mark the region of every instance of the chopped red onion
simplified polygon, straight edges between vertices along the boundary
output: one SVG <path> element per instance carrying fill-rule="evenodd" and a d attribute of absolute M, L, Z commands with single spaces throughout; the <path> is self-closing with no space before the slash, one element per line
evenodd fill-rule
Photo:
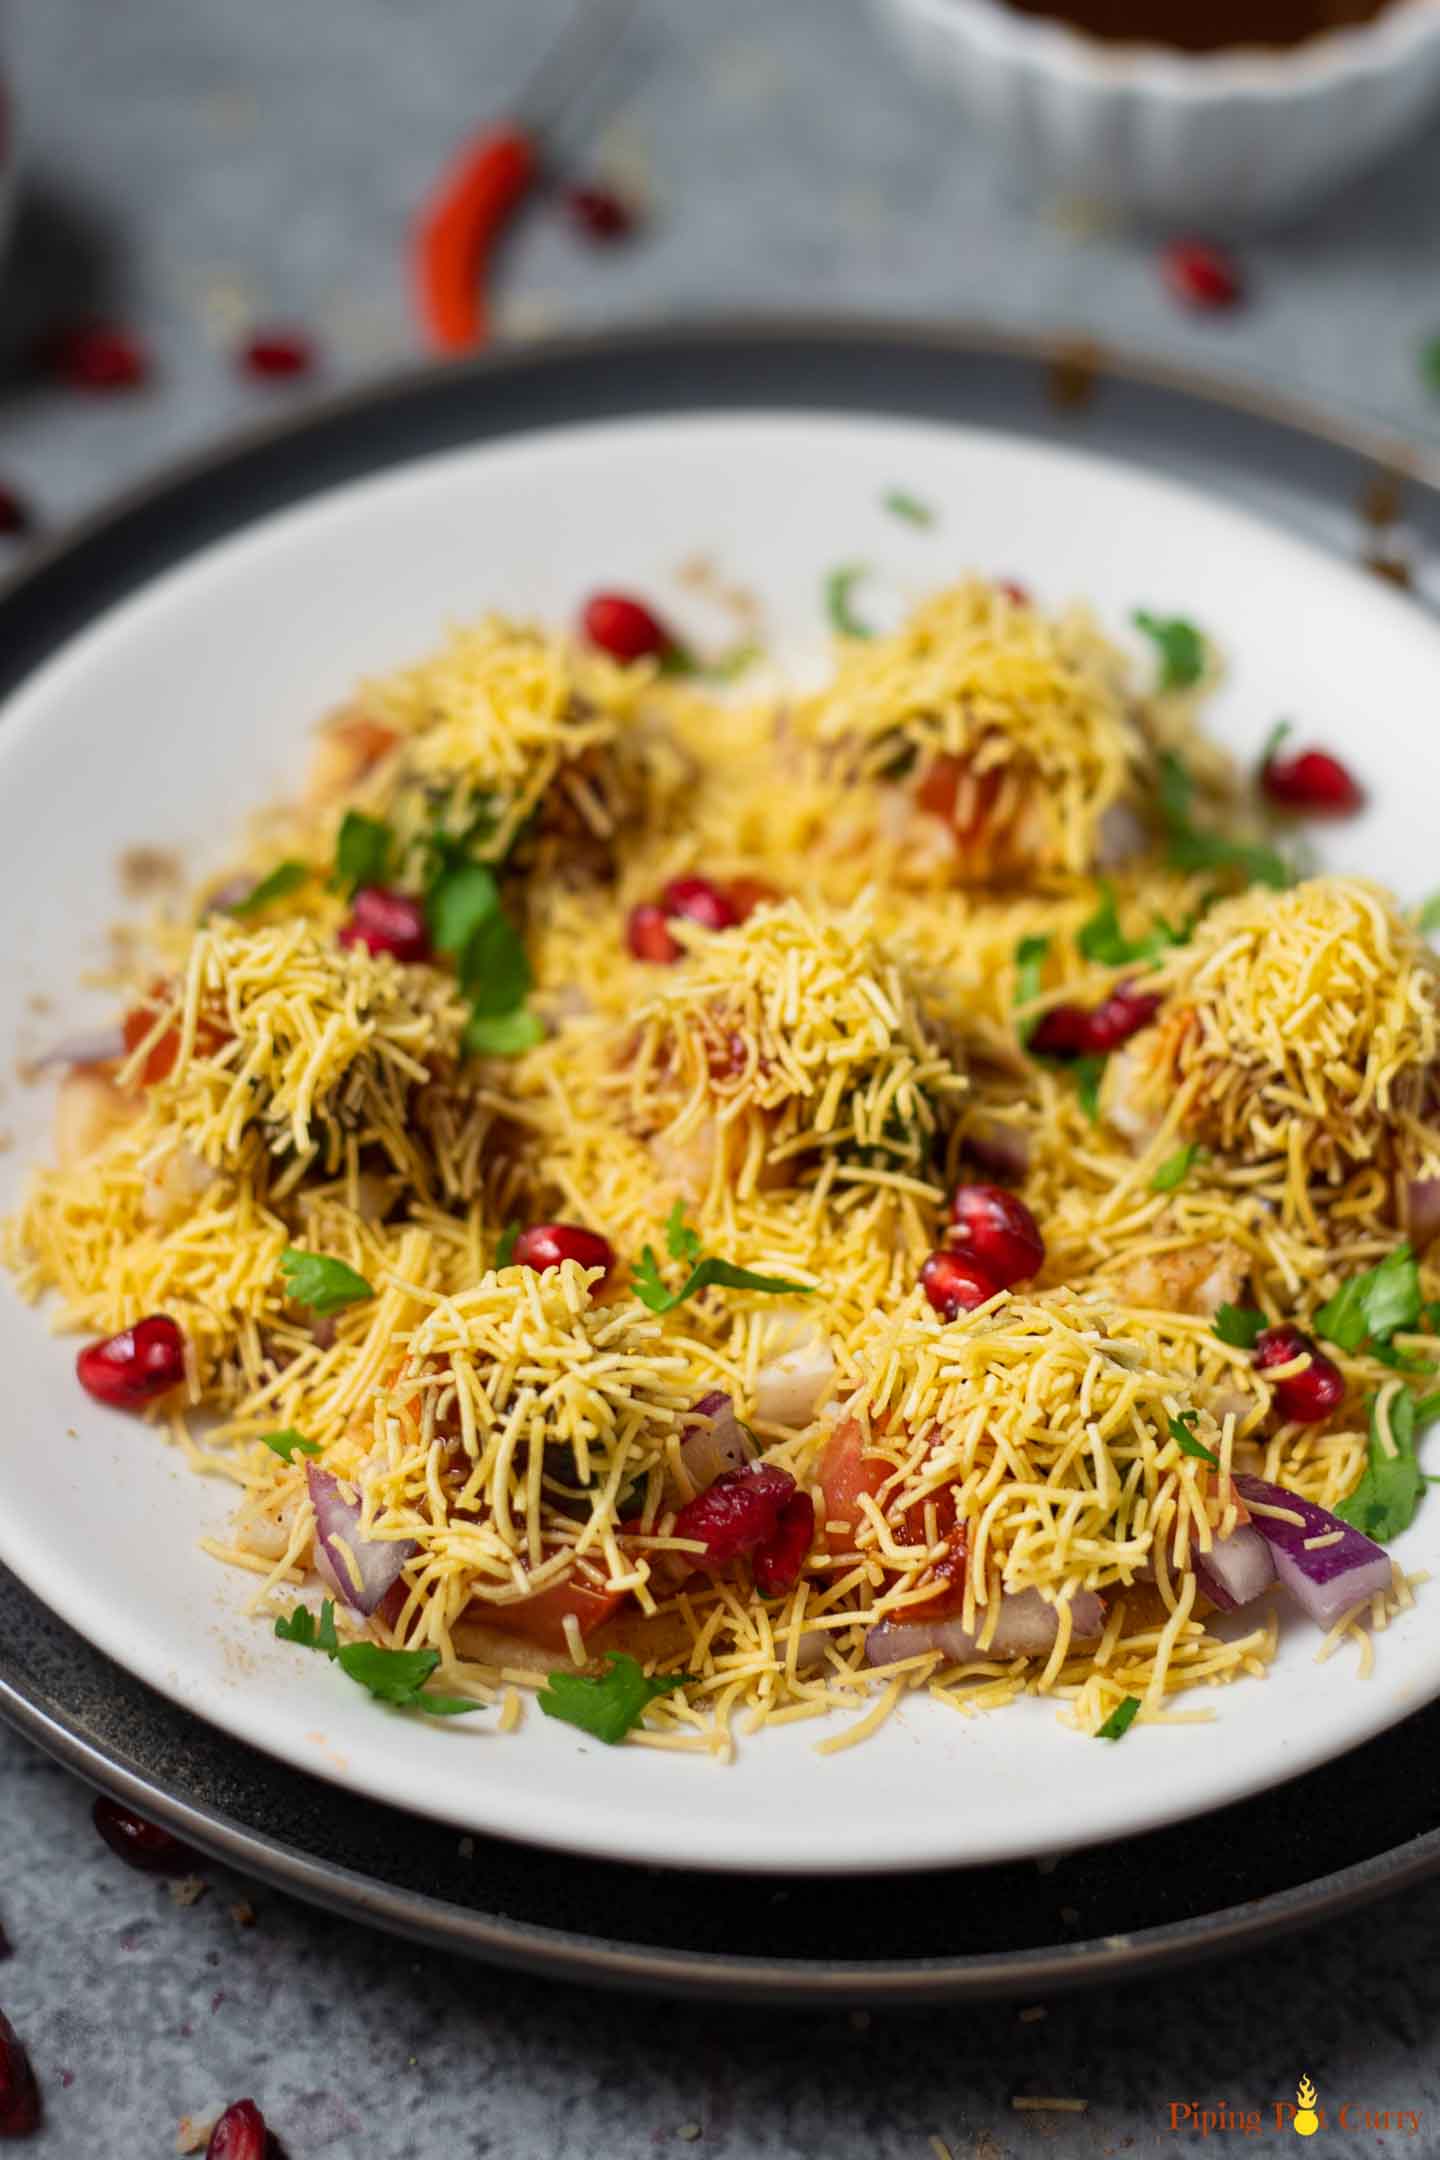
<path fill-rule="evenodd" d="M 756 1453 L 745 1431 L 736 1418 L 730 1396 L 721 1390 L 705 1394 L 694 1406 L 694 1412 L 703 1422 L 684 1427 L 681 1437 L 681 1456 L 696 1493 L 704 1492 L 720 1475 L 746 1467 Z"/>
<path fill-rule="evenodd" d="M 358 1497 L 351 1498 L 338 1478 L 313 1464 L 307 1464 L 307 1481 L 315 1519 L 317 1569 L 340 1598 L 353 1609 L 367 1617 L 375 1611 L 400 1576 L 405 1564 L 420 1549 L 414 1540 L 385 1540 L 363 1536 L 361 1529 L 362 1508 Z M 354 1580 L 351 1564 L 361 1572 L 358 1587 Z"/>
<path fill-rule="evenodd" d="M 836 1364 L 827 1338 L 819 1328 L 809 1327 L 757 1370 L 755 1384 L 755 1416 L 762 1421 L 798 1429 L 809 1425 L 834 1374 Z"/>
<path fill-rule="evenodd" d="M 1440 1179 L 1411 1181 L 1407 1188 L 1408 1227 L 1411 1239 L 1416 1246 L 1425 1246 L 1440 1230 Z"/>
<path fill-rule="evenodd" d="M 984 1610 L 976 1608 L 977 1630 L 968 1630 L 959 1619 L 936 1622 L 885 1621 L 868 1631 L 864 1654 L 869 1665 L 886 1664 L 936 1650 L 953 1660 L 975 1656 L 985 1622 Z M 1034 1589 L 1003 1595 L 993 1637 L 982 1655 L 1000 1657 L 1047 1655 L 1054 1646 L 1059 1626 L 1057 1610 Z M 1103 1628 L 1104 1611 L 1101 1599 L 1093 1592 L 1079 1591 L 1070 1600 L 1072 1620 L 1071 1641 L 1077 1645 L 1098 1640 Z"/>
<path fill-rule="evenodd" d="M 1212 1603 L 1225 1611 L 1234 1611 L 1253 1602 L 1275 1580 L 1276 1566 L 1268 1541 L 1254 1525 L 1240 1524 L 1227 1538 L 1215 1538 L 1208 1554 L 1192 1546 L 1192 1565 L 1200 1586 Z"/>
<path fill-rule="evenodd" d="M 1030 1154 L 1029 1140 L 1025 1133 L 1002 1118 L 986 1113 L 979 1113 L 966 1124 L 963 1143 L 965 1156 L 994 1175 L 1017 1182 L 1028 1174 Z"/>
<path fill-rule="evenodd" d="M 1278 1578 L 1308 1617 L 1322 1628 L 1329 1629 L 1345 1613 L 1375 1593 L 1389 1591 L 1393 1581 L 1392 1565 L 1386 1550 L 1329 1511 L 1287 1489 L 1249 1474 L 1234 1479 L 1238 1491 L 1251 1507 L 1283 1508 L 1302 1518 L 1298 1523 L 1257 1512 L 1253 1525 L 1270 1546 Z M 1307 1551 L 1307 1541 L 1339 1531 L 1339 1541 Z"/>

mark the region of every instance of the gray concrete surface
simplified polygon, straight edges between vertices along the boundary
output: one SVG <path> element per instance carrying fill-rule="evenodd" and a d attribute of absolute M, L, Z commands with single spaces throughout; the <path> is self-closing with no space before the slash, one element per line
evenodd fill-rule
<path fill-rule="evenodd" d="M 593 1996 L 430 1959 L 212 1873 L 209 1893 L 193 1907 L 121 1867 L 93 1836 L 85 1793 L 15 1740 L 0 1733 L 0 1916 L 13 1953 L 0 1967 L 0 2003 L 30 2041 L 47 2094 L 46 2160 L 136 2160 L 173 2151 L 179 2122 L 253 2092 L 296 2160 L 623 2159 L 665 2149 L 731 2160 L 990 2160 L 1172 2154 L 1200 2141 L 1169 2124 L 1172 2101 L 1245 2111 L 1285 2098 L 1306 2068 L 1331 2106 L 1425 2111 L 1417 2133 L 1327 2130 L 1315 2148 L 1440 2153 L 1438 1887 L 1244 1962 L 1107 1996 L 910 2018 L 716 2011 Z M 589 250 L 544 202 L 522 219 L 502 267 L 501 321 L 512 334 L 743 307 L 843 307 L 1085 331 L 1359 406 L 1416 435 L 1440 436 L 1440 398 L 1421 379 L 1416 350 L 1440 325 L 1440 140 L 1432 137 L 1302 226 L 1244 249 L 1253 299 L 1224 320 L 1183 317 L 1160 289 L 1150 238 L 1082 229 L 1061 206 L 1019 203 L 936 96 L 911 81 L 857 0 L 650 0 L 578 135 L 586 164 L 645 188 L 653 209 L 646 232 L 623 250 Z M 324 340 L 323 387 L 416 357 L 403 260 L 408 220 L 439 162 L 477 115 L 502 107 L 566 9 L 560 0 L 32 0 L 10 10 L 7 47 L 25 135 L 21 206 L 0 313 L 0 347 L 13 358 L 56 313 L 115 312 L 147 335 L 157 359 L 153 385 L 135 396 L 93 401 L 0 381 L 0 471 L 54 525 L 183 449 L 309 393 L 238 379 L 228 353 L 244 321 L 296 321 Z M 1229 2129 L 1204 2149 L 1294 2152 L 1291 2134 Z M 1016 2111 L 1016 2094 L 1085 2097 L 1083 2116 Z M 242 1927 L 231 1909 L 249 1895 L 257 1922 Z"/>

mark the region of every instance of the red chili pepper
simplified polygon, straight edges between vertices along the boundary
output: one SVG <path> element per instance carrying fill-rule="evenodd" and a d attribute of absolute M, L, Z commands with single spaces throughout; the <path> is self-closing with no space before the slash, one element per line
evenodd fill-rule
<path fill-rule="evenodd" d="M 815 1508 L 810 1493 L 796 1491 L 780 1510 L 773 1532 L 754 1552 L 752 1566 L 756 1588 L 762 1596 L 773 1597 L 787 1593 L 797 1580 L 809 1551 L 814 1532 Z"/>
<path fill-rule="evenodd" d="M 179 1384 L 185 1377 L 184 1338 L 176 1322 L 167 1315 L 152 1315 L 111 1337 L 85 1346 L 77 1353 L 76 1368 L 79 1381 L 94 1398 L 111 1406 L 135 1408 L 151 1402 Z"/>
<path fill-rule="evenodd" d="M 30 2135 L 39 2127 L 41 2115 L 39 2091 L 27 2053 L 7 2018 L 0 2011 L 0 2138 L 16 2139 Z"/>
<path fill-rule="evenodd" d="M 724 1474 L 677 1512 L 673 1535 L 700 1542 L 706 1547 L 703 1564 L 714 1568 L 764 1545 L 775 1535 L 785 1506 L 796 1492 L 796 1479 L 774 1465 L 758 1464 Z"/>
<path fill-rule="evenodd" d="M 542 1223 L 525 1228 L 516 1239 L 512 1255 L 512 1263 L 541 1273 L 559 1266 L 566 1260 L 573 1260 L 586 1269 L 602 1268 L 608 1274 L 616 1262 L 613 1248 L 603 1236 L 581 1226 L 559 1223 Z"/>
<path fill-rule="evenodd" d="M 1234 306 L 1243 298 L 1243 277 L 1234 259 L 1213 245 L 1192 240 L 1172 242 L 1162 253 L 1162 274 L 1171 292 L 1186 305 L 1199 311 L 1211 311 Z"/>
<path fill-rule="evenodd" d="M 459 353 L 485 343 L 491 323 L 484 287 L 498 241 L 506 224 L 535 181 L 538 168 L 537 148 L 528 134 L 515 127 L 503 127 L 480 138 L 464 149 L 443 177 L 421 220 L 416 248 L 417 297 L 422 320 L 433 345 L 442 352 Z"/>
<path fill-rule="evenodd" d="M 1322 815 L 1349 815 L 1363 807 L 1364 793 L 1343 763 L 1327 751 L 1311 748 L 1285 758 L 1271 757 L 1261 769 L 1261 788 L 1272 801 L 1292 812 Z"/>

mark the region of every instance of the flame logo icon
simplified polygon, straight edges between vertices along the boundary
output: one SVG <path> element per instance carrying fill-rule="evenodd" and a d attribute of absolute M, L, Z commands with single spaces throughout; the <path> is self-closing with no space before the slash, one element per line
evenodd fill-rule
<path fill-rule="evenodd" d="M 1319 2120 L 1315 2110 L 1318 2093 L 1315 2086 L 1308 2076 L 1302 2076 L 1296 2089 L 1297 2111 L 1293 2119 L 1292 2127 L 1298 2136 L 1307 2137 L 1314 2135 L 1319 2127 Z"/>

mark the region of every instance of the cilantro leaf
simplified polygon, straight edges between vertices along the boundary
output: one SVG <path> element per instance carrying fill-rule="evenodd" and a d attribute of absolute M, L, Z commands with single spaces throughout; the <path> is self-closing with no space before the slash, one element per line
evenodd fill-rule
<path fill-rule="evenodd" d="M 545 1038 L 544 1024 L 534 1012 L 522 1007 L 511 1012 L 492 1015 L 473 1013 L 464 1031 L 463 1044 L 468 1053 L 475 1055 L 512 1056 L 531 1048 Z"/>
<path fill-rule="evenodd" d="M 1260 1335 L 1268 1325 L 1265 1315 L 1258 1310 L 1222 1303 L 1216 1313 L 1212 1332 L 1222 1343 L 1252 1351 Z"/>
<path fill-rule="evenodd" d="M 320 1445 L 306 1438 L 294 1427 L 262 1435 L 262 1444 L 287 1463 L 291 1463 L 297 1453 L 309 1457 L 319 1456 L 322 1451 Z"/>
<path fill-rule="evenodd" d="M 1077 1096 L 1083 1110 L 1092 1123 L 1098 1122 L 1100 1113 L 1100 1093 L 1108 1060 L 1104 1055 L 1088 1053 L 1070 1061 L 1070 1069 L 1075 1081 Z"/>
<path fill-rule="evenodd" d="M 607 1653 L 607 1672 L 602 1676 L 562 1671 L 552 1672 L 538 1698 L 542 1714 L 570 1724 L 610 1745 L 620 1742 L 641 1720 L 650 1702 L 686 1684 L 691 1676 L 685 1673 L 648 1678 L 635 1658 L 624 1652 Z"/>
<path fill-rule="evenodd" d="M 1416 1428 L 1429 1420 L 1423 1416 L 1435 1399 L 1427 1398 L 1419 1405 L 1406 1393 L 1397 1393 L 1389 1405 L 1389 1427 L 1397 1452 L 1390 1456 L 1379 1438 L 1377 1416 L 1379 1396 L 1369 1399 L 1369 1435 L 1367 1467 L 1354 1491 L 1333 1510 L 1337 1517 L 1383 1545 L 1409 1527 L 1423 1494 L 1425 1480 L 1418 1467 L 1415 1452 Z"/>
<path fill-rule="evenodd" d="M 461 860 L 446 864 L 432 882 L 426 894 L 426 915 L 432 941 L 437 950 L 455 957 L 463 953 L 480 926 L 500 908 L 499 888 L 491 869 L 481 864 Z"/>
<path fill-rule="evenodd" d="M 280 1268 L 286 1284 L 286 1293 L 294 1302 L 308 1307 L 318 1315 L 328 1316 L 350 1304 L 374 1298 L 375 1293 L 371 1285 L 345 1262 L 331 1256 L 310 1253 L 298 1248 L 286 1248 L 280 1258 Z"/>
<path fill-rule="evenodd" d="M 685 1222 L 685 1206 L 683 1200 L 677 1199 L 667 1220 L 666 1239 L 668 1252 L 672 1258 L 692 1263 L 699 1258 L 702 1249 L 699 1233 Z"/>
<path fill-rule="evenodd" d="M 653 1312 L 658 1314 L 670 1311 L 701 1290 L 711 1286 L 750 1290 L 772 1294 L 811 1295 L 814 1287 L 757 1273 L 712 1256 L 700 1259 L 678 1291 L 670 1292 L 665 1289 L 652 1248 L 647 1245 L 642 1250 L 642 1258 L 632 1277 L 632 1286 L 640 1299 Z"/>
<path fill-rule="evenodd" d="M 274 1626 L 274 1634 L 281 1639 L 334 1656 L 340 1647 L 334 1623 L 334 1601 L 326 1598 L 322 1603 L 318 1624 L 315 1615 L 303 1604 L 297 1604 L 288 1617 L 277 1617 Z"/>
<path fill-rule="evenodd" d="M 1355 1352 L 1368 1337 L 1385 1346 L 1394 1332 L 1414 1329 L 1422 1311 L 1418 1266 L 1408 1243 L 1403 1243 L 1375 1267 L 1349 1279 L 1315 1314 L 1316 1332 L 1345 1351 Z"/>
<path fill-rule="evenodd" d="M 882 506 L 893 515 L 915 526 L 928 528 L 936 522 L 936 514 L 933 509 L 905 490 L 896 488 L 888 491 L 882 498 Z"/>
<path fill-rule="evenodd" d="M 1151 1190 L 1157 1193 L 1168 1193 L 1176 1190 L 1185 1182 L 1190 1170 L 1203 1151 L 1197 1143 L 1188 1143 L 1171 1155 L 1157 1168 L 1150 1181 Z"/>
<path fill-rule="evenodd" d="M 230 905 L 228 912 L 235 916 L 245 917 L 261 911 L 297 889 L 307 881 L 311 874 L 309 867 L 302 861 L 291 859 L 283 862 L 255 884 L 246 896 Z"/>
<path fill-rule="evenodd" d="M 738 641 L 709 660 L 704 660 L 684 647 L 672 646 L 660 657 L 659 670 L 663 676 L 692 678 L 721 685 L 735 680 L 762 656 L 763 648 L 756 640 L 747 639 Z"/>
<path fill-rule="evenodd" d="M 1282 743 L 1291 732 L 1291 723 L 1283 720 L 1276 723 L 1271 729 L 1264 744 L 1258 766 L 1258 772 L 1262 776 L 1275 757 Z"/>
<path fill-rule="evenodd" d="M 838 567 L 827 575 L 824 586 L 826 611 L 833 626 L 842 635 L 856 639 L 868 639 L 874 636 L 873 630 L 853 614 L 849 603 L 853 586 L 867 575 L 868 565 L 853 564 Z"/>
<path fill-rule="evenodd" d="M 494 1270 L 498 1271 L 512 1264 L 514 1248 L 522 1225 L 516 1220 L 511 1220 L 504 1226 L 497 1241 L 493 1263 Z"/>
<path fill-rule="evenodd" d="M 1164 692 L 1191 687 L 1200 679 L 1204 671 L 1206 650 L 1204 637 L 1189 621 L 1178 617 L 1160 617 L 1139 609 L 1133 616 L 1133 622 L 1155 643 L 1159 660 L 1158 690 Z"/>
<path fill-rule="evenodd" d="M 1112 1742 L 1120 1740 L 1130 1728 L 1141 1707 L 1140 1699 L 1126 1695 L 1098 1729 L 1094 1737 Z"/>
<path fill-rule="evenodd" d="M 331 882 L 336 889 L 352 895 L 359 887 L 383 883 L 394 837 L 389 826 L 352 809 L 346 812 L 338 834 L 334 869 Z"/>
<path fill-rule="evenodd" d="M 1420 907 L 1417 918 L 1417 928 L 1421 935 L 1428 935 L 1440 926 L 1440 891 L 1429 897 Z"/>
<path fill-rule="evenodd" d="M 492 1017 L 513 1012 L 522 1005 L 534 981 L 522 939 L 510 920 L 497 909 L 480 921 L 466 945 L 460 963 L 461 984 L 477 1016 Z"/>
<path fill-rule="evenodd" d="M 1107 880 L 1100 880 L 1100 902 L 1095 912 L 1076 933 L 1076 943 L 1083 956 L 1099 964 L 1118 966 L 1156 959 L 1164 950 L 1187 942 L 1188 926 L 1177 933 L 1160 917 L 1150 930 L 1138 939 L 1127 938 L 1121 931 L 1113 886 Z"/>
<path fill-rule="evenodd" d="M 1226 868 L 1239 870 L 1250 881 L 1283 890 L 1294 883 L 1294 871 L 1278 852 L 1262 844 L 1236 841 L 1194 825 L 1191 815 L 1193 781 L 1182 760 L 1172 750 L 1160 752 L 1158 802 L 1167 830 L 1169 863 L 1175 868 L 1189 871 Z"/>
<path fill-rule="evenodd" d="M 1013 1002 L 1017 1008 L 1026 1007 L 1039 998 L 1043 990 L 1043 970 L 1051 942 L 1048 935 L 1030 935 L 1018 941 L 1015 952 L 1016 975 Z M 1037 1023 L 1034 1018 L 1020 1024 L 1022 1041 L 1027 1041 Z"/>
<path fill-rule="evenodd" d="M 1167 1421 L 1169 1434 L 1184 1455 L 1200 1460 L 1216 1470 L 1220 1468 L 1219 1458 L 1208 1448 L 1198 1441 L 1188 1429 L 1188 1423 L 1193 1420 L 1195 1413 L 1190 1413 L 1186 1420 L 1170 1416 Z"/>

